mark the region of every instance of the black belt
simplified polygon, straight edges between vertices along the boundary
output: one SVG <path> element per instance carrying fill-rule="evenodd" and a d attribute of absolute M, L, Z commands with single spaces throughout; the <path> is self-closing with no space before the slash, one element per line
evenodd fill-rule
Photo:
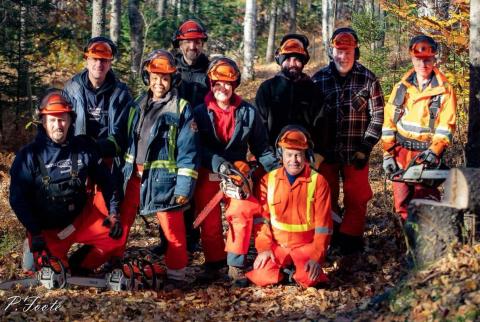
<path fill-rule="evenodd" d="M 404 137 L 398 133 L 396 133 L 396 142 L 401 146 L 407 149 L 415 151 L 423 151 L 429 148 L 430 146 L 430 142 L 426 142 L 418 141 L 413 139 L 409 139 Z"/>

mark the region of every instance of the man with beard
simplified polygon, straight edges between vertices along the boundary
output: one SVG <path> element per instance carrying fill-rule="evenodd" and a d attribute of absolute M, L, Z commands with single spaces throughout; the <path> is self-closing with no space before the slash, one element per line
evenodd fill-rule
<path fill-rule="evenodd" d="M 301 125 L 308 129 L 308 124 L 313 120 L 308 116 L 314 106 L 314 85 L 309 76 L 302 72 L 305 65 L 309 60 L 308 46 L 309 42 L 306 36 L 299 34 L 287 34 L 281 39 L 280 47 L 276 50 L 275 57 L 276 62 L 281 66 L 281 70 L 278 74 L 262 83 L 257 92 L 255 102 L 258 110 L 268 131 L 269 141 L 272 146 L 275 144 L 275 140 L 284 126 L 291 124 Z"/>
<path fill-rule="evenodd" d="M 313 136 L 320 139 L 315 147 L 325 160 L 320 166 L 319 171 L 329 182 L 332 195 L 332 209 L 338 214 L 340 210 L 338 205 L 340 177 L 343 183 L 344 205 L 343 219 L 338 231 L 334 232 L 332 243 L 338 243 L 343 254 L 350 254 L 359 252 L 363 250 L 363 236 L 368 202 L 372 196 L 372 192 L 368 179 L 368 161 L 371 150 L 380 138 L 383 121 L 384 100 L 379 81 L 373 73 L 358 62 L 360 54 L 358 46 L 358 37 L 354 30 L 347 28 L 339 28 L 333 33 L 328 51 L 331 61 L 329 65 L 323 68 L 313 76 L 317 92 L 323 100 L 322 116 L 315 125 Z"/>
<path fill-rule="evenodd" d="M 172 41 L 173 47 L 179 50 L 179 53 L 175 55 L 176 65 L 177 69 L 181 76 L 182 81 L 179 88 L 179 93 L 180 97 L 188 101 L 192 107 L 202 104 L 205 96 L 209 92 L 209 87 L 206 74 L 209 65 L 209 61 L 207 57 L 203 52 L 203 46 L 208 38 L 205 27 L 198 21 L 190 19 L 182 23 L 178 29 L 174 34 Z"/>
<path fill-rule="evenodd" d="M 29 248 L 33 254 L 33 258 L 38 259 L 46 255 L 57 257 L 70 272 L 75 275 L 88 274 L 108 260 L 114 250 L 122 244 L 120 239 L 124 234 L 119 216 L 119 204 L 117 183 L 103 163 L 90 139 L 85 136 L 74 136 L 71 125 L 75 120 L 75 114 L 69 101 L 56 89 L 46 94 L 36 112 L 35 123 L 39 124 L 36 139 L 21 149 L 17 154 L 11 168 L 10 199 L 11 206 L 19 220 L 26 229 Z M 87 194 L 86 181 L 93 181 L 102 187 L 107 203 L 102 206 L 108 208 L 106 217 L 92 202 L 92 196 Z M 69 257 L 69 250 L 73 244 L 84 244 Z"/>
<path fill-rule="evenodd" d="M 178 95 L 189 102 L 192 108 L 203 103 L 205 97 L 209 90 L 209 84 L 206 73 L 209 65 L 209 61 L 207 57 L 203 52 L 203 46 L 208 38 L 205 27 L 198 21 L 190 19 L 182 23 L 173 35 L 172 42 L 174 48 L 178 49 L 179 53 L 175 55 L 176 66 L 177 70 L 181 77 L 181 82 L 178 88 Z M 196 250 L 200 236 L 199 231 L 192 228 L 194 217 L 194 210 L 195 206 L 192 202 L 190 209 L 185 210 L 185 220 L 187 236 L 187 247 L 190 253 Z"/>

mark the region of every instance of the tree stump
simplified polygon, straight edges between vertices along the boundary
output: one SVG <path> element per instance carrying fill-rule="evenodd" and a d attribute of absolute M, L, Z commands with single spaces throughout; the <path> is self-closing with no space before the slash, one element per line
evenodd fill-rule
<path fill-rule="evenodd" d="M 409 206 L 409 214 L 405 225 L 405 229 L 414 265 L 420 268 L 428 265 L 441 257 L 450 250 L 452 244 L 468 241 L 472 244 L 478 236 L 474 235 L 480 231 L 478 226 L 480 210 L 480 169 L 472 168 L 456 168 L 451 170 L 449 176 L 444 185 L 444 195 L 441 202 L 420 199 L 412 200 Z"/>

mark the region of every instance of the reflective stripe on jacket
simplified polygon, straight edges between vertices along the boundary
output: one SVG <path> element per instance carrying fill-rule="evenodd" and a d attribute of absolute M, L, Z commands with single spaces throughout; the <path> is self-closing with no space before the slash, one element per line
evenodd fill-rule
<path fill-rule="evenodd" d="M 175 195 L 180 196 L 192 197 L 196 179 L 198 178 L 199 156 L 198 136 L 191 109 L 187 101 L 179 98 L 175 93 L 170 101 L 162 107 L 163 111 L 152 129 L 147 145 L 146 161 L 143 165 L 142 183 L 140 194 L 140 215 L 147 215 L 162 211 L 170 210 L 180 207 L 172 202 Z M 134 163 L 138 141 L 138 137 L 135 131 L 139 122 L 141 109 L 147 104 L 149 94 L 145 93 L 135 103 L 130 109 L 127 126 L 129 137 L 127 153 L 125 155 L 125 165 L 123 170 L 124 180 L 124 192 L 129 179 L 135 170 Z"/>
<path fill-rule="evenodd" d="M 385 116 L 382 131 L 382 141 L 385 154 L 395 144 L 397 140 L 396 136 L 400 134 L 403 138 L 430 143 L 430 149 L 439 156 L 451 142 L 456 124 L 456 97 L 453 88 L 448 82 L 445 76 L 436 68 L 434 68 L 434 75 L 431 80 L 429 85 L 422 91 L 413 83 L 414 68 L 407 72 L 402 79 L 394 88 L 385 109 Z M 406 88 L 403 106 L 403 114 L 398 122 L 395 124 L 394 120 L 396 107 L 394 103 L 397 92 L 402 83 Z M 429 125 L 430 121 L 430 111 L 429 107 L 433 97 L 438 97 L 440 100 L 439 109 L 434 122 L 434 132 L 432 133 Z"/>
<path fill-rule="evenodd" d="M 330 199 L 330 192 L 327 181 L 319 174 L 307 166 L 291 186 L 283 167 L 270 172 L 263 177 L 261 182 L 259 199 L 263 208 L 263 217 L 255 219 L 255 224 L 261 226 L 255 242 L 258 252 L 270 250 L 274 244 L 289 248 L 298 248 L 305 252 L 311 259 L 316 261 L 323 260 L 327 250 L 333 225 L 331 216 Z"/>

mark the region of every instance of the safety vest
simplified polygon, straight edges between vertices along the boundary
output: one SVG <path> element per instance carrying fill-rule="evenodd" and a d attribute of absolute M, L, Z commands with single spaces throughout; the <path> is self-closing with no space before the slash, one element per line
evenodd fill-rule
<path fill-rule="evenodd" d="M 177 169 L 176 159 L 175 156 L 175 152 L 177 141 L 178 126 L 176 123 L 169 126 L 168 137 L 168 160 L 160 160 L 146 161 L 143 165 L 143 170 L 155 169 L 162 168 L 166 169 L 170 172 L 177 172 L 177 174 L 182 175 L 194 177 L 196 180 L 198 177 L 197 171 L 187 168 L 183 168 Z M 127 130 L 129 134 L 132 129 L 132 127 L 136 112 L 135 106 L 131 106 L 129 113 Z M 176 107 L 176 115 L 179 117 L 188 103 L 185 99 L 178 99 Z M 129 163 L 133 163 L 135 159 L 133 155 L 126 153 L 125 156 L 125 161 Z"/>
<path fill-rule="evenodd" d="M 270 172 L 268 175 L 267 190 L 267 198 L 268 206 L 270 214 L 270 222 L 271 226 L 277 229 L 288 232 L 306 232 L 311 231 L 315 229 L 315 224 L 312 218 L 312 204 L 314 197 L 318 175 L 318 173 L 313 171 L 310 176 L 310 181 L 307 185 L 306 208 L 306 224 L 292 224 L 278 221 L 277 217 L 274 204 L 275 184 L 275 177 L 278 171 L 280 171 L 284 168 L 280 168 Z"/>

